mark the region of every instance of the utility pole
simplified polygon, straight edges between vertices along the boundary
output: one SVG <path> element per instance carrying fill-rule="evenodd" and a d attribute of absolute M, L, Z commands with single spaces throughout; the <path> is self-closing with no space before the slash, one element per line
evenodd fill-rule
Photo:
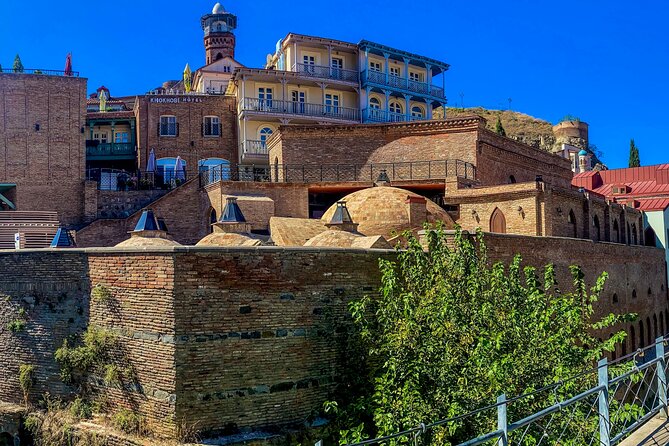
<path fill-rule="evenodd" d="M 511 111 L 511 105 L 512 99 L 510 96 L 508 99 L 508 110 Z"/>

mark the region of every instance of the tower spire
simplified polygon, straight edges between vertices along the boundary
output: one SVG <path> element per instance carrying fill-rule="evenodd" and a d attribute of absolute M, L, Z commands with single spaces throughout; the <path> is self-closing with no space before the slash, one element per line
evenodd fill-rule
<path fill-rule="evenodd" d="M 206 64 L 209 64 L 225 57 L 234 57 L 235 45 L 235 37 L 233 33 L 237 26 L 237 17 L 233 14 L 226 11 L 220 3 L 216 3 L 213 8 L 211 13 L 203 15 L 201 19 L 201 25 L 204 32 L 204 41 Z"/>

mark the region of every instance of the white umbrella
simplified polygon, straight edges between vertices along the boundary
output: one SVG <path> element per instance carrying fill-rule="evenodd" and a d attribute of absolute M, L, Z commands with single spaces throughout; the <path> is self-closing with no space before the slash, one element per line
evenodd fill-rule
<path fill-rule="evenodd" d="M 154 149 L 151 149 L 147 162 L 146 169 L 147 172 L 154 172 L 156 169 L 156 158 Z"/>
<path fill-rule="evenodd" d="M 180 156 L 177 156 L 174 169 L 175 169 L 175 178 L 183 180 L 184 178 L 185 180 L 185 166 L 183 161 Z"/>

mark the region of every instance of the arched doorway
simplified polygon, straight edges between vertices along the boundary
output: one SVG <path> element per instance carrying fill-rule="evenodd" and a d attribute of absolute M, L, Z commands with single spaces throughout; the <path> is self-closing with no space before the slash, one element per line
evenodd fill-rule
<path fill-rule="evenodd" d="M 0 433 L 0 446 L 14 446 L 14 437 L 10 434 L 6 432 L 2 432 L 4 433 Z"/>
<path fill-rule="evenodd" d="M 217 222 L 217 215 L 216 211 L 212 206 L 209 211 L 209 219 L 208 217 L 209 223 L 208 232 L 211 233 L 213 232 L 213 227 L 212 225 Z"/>
<path fill-rule="evenodd" d="M 636 245 L 638 244 L 638 240 L 637 229 L 636 224 L 633 223 L 631 227 L 631 244 Z"/>
<path fill-rule="evenodd" d="M 600 241 L 601 239 L 601 234 L 599 218 L 596 214 L 593 218 L 594 236 L 594 241 Z"/>
<path fill-rule="evenodd" d="M 496 207 L 491 216 L 490 223 L 490 232 L 497 233 L 506 233 L 506 222 L 503 212 Z"/>
<path fill-rule="evenodd" d="M 617 217 L 613 222 L 613 239 L 612 241 L 616 243 L 620 243 L 621 242 L 620 235 L 620 231 Z"/>

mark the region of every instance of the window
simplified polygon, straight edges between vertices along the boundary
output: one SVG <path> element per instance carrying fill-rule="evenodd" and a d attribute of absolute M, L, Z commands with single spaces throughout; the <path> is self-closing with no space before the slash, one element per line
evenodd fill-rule
<path fill-rule="evenodd" d="M 423 118 L 424 116 L 423 109 L 419 106 L 413 106 L 411 110 L 411 116 L 414 118 Z"/>
<path fill-rule="evenodd" d="M 128 143 L 129 141 L 129 135 L 127 131 L 122 131 L 124 132 L 115 132 L 114 137 L 114 143 Z"/>
<path fill-rule="evenodd" d="M 228 160 L 220 158 L 206 158 L 198 161 L 198 172 L 203 175 L 207 175 L 210 183 L 218 181 L 225 181 L 230 179 L 230 163 Z"/>
<path fill-rule="evenodd" d="M 577 226 L 576 222 L 576 218 L 574 213 L 571 209 L 568 216 L 568 222 L 571 227 L 572 237 L 577 238 L 578 236 Z"/>
<path fill-rule="evenodd" d="M 306 93 L 304 91 L 294 90 L 291 94 L 293 113 L 305 114 Z"/>
<path fill-rule="evenodd" d="M 612 299 L 613 303 L 618 303 L 619 301 L 618 295 L 615 293 L 614 292 Z"/>
<path fill-rule="evenodd" d="M 215 116 L 205 116 L 203 126 L 203 136 L 220 136 L 220 121 L 219 117 Z"/>
<path fill-rule="evenodd" d="M 338 94 L 325 94 L 325 109 L 326 113 L 330 113 L 337 114 L 339 113 L 340 98 Z"/>
<path fill-rule="evenodd" d="M 230 73 L 231 71 L 231 67 L 228 65 L 227 65 L 223 67 L 223 72 L 226 73 Z"/>
<path fill-rule="evenodd" d="M 180 170 L 177 167 L 177 159 L 173 157 L 168 157 L 166 158 L 160 158 L 156 160 L 157 173 L 162 177 L 164 183 L 169 184 L 176 180 L 184 181 L 186 177 L 186 161 L 179 159 L 181 166 Z"/>
<path fill-rule="evenodd" d="M 308 73 L 313 73 L 314 71 L 315 61 L 315 57 L 313 56 L 307 55 L 303 55 L 303 63 L 304 71 Z"/>
<path fill-rule="evenodd" d="M 160 116 L 159 135 L 162 136 L 177 136 L 177 125 L 176 116 L 171 116 Z"/>
<path fill-rule="evenodd" d="M 400 114 L 402 114 L 403 113 L 401 104 L 398 102 L 394 101 L 390 103 L 389 108 L 391 113 Z"/>
<path fill-rule="evenodd" d="M 390 67 L 389 70 L 389 72 L 391 76 L 400 77 L 400 68 L 398 67 Z"/>
<path fill-rule="evenodd" d="M 98 133 L 94 133 L 94 138 L 92 139 L 96 140 L 101 143 L 108 143 L 107 132 L 100 132 Z"/>
<path fill-rule="evenodd" d="M 371 109 L 375 109 L 376 110 L 380 109 L 380 103 L 379 99 L 372 97 L 369 101 L 369 105 Z"/>
<path fill-rule="evenodd" d="M 409 72 L 409 78 L 411 81 L 418 82 L 423 82 L 423 73 Z"/>
<path fill-rule="evenodd" d="M 343 63 L 343 59 L 334 57 L 331 60 L 331 69 L 332 67 L 331 73 L 332 77 L 336 79 L 340 79 L 342 76 Z"/>
<path fill-rule="evenodd" d="M 258 87 L 258 96 L 260 109 L 270 109 L 272 106 L 273 92 L 273 88 L 262 87 Z"/>
<path fill-rule="evenodd" d="M 593 218 L 594 237 L 594 241 L 600 241 L 601 239 L 601 234 L 600 223 L 597 215 L 596 214 Z"/>
<path fill-rule="evenodd" d="M 377 62 L 370 61 L 369 63 L 369 67 L 370 71 L 379 72 L 381 72 L 381 63 Z"/>
<path fill-rule="evenodd" d="M 263 127 L 259 132 L 259 137 L 260 143 L 262 148 L 265 149 L 267 139 L 272 135 L 273 131 L 272 129 L 268 127 Z"/>

